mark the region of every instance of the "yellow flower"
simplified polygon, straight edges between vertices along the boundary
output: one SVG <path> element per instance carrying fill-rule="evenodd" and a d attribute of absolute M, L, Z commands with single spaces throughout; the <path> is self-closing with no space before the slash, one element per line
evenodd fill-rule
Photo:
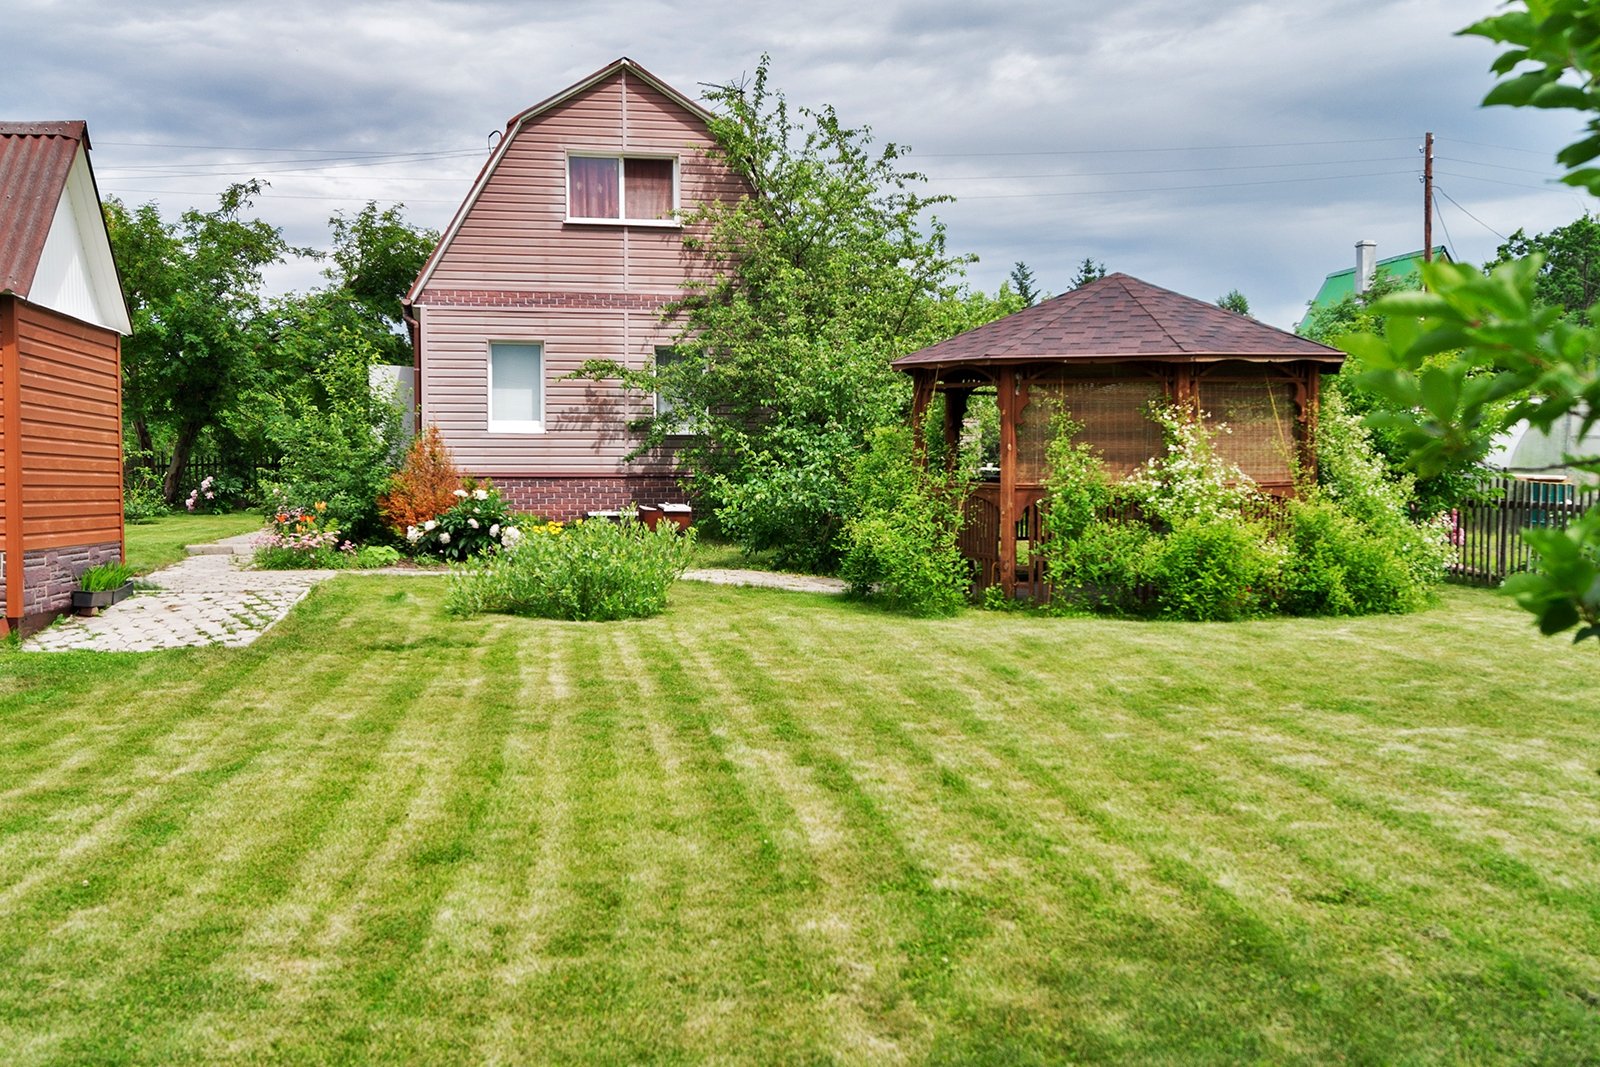
<path fill-rule="evenodd" d="M 319 501 L 314 506 L 316 511 L 321 512 L 325 511 L 327 506 L 325 502 Z"/>

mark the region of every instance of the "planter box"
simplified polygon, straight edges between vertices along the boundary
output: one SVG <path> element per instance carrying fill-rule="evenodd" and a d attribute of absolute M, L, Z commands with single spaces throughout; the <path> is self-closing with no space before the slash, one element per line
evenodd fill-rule
<path fill-rule="evenodd" d="M 674 523 L 680 531 L 687 530 L 692 522 L 692 507 L 687 504 L 671 504 L 665 503 L 660 506 L 662 519 Z"/>
<path fill-rule="evenodd" d="M 638 518 L 649 530 L 654 530 L 663 517 L 662 507 L 640 504 L 637 511 Z"/>
<path fill-rule="evenodd" d="M 81 615 L 93 615 L 96 611 L 119 602 L 133 593 L 134 585 L 131 580 L 112 590 L 92 591 L 75 590 L 72 594 L 72 608 Z"/>

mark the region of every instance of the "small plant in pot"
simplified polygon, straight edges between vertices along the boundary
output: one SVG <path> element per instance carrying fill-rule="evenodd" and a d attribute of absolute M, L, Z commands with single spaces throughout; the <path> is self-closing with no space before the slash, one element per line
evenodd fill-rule
<path fill-rule="evenodd" d="M 117 603 L 132 593 L 134 570 L 126 564 L 118 562 L 100 564 L 86 569 L 79 577 L 80 588 L 72 593 L 72 607 L 81 614 L 92 614 L 97 610 Z"/>

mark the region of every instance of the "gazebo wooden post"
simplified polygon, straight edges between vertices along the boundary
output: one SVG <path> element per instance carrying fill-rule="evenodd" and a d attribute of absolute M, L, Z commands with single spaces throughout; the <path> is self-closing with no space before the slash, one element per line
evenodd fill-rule
<path fill-rule="evenodd" d="M 970 388 L 952 389 L 947 386 L 944 392 L 943 430 L 946 452 L 946 470 L 954 470 L 959 460 L 960 437 L 972 390 Z"/>
<path fill-rule="evenodd" d="M 1000 425 L 1000 455 L 999 508 L 1001 589 L 1008 602 L 1014 598 L 1016 585 L 1016 523 L 1017 437 L 1016 429 L 1017 407 L 1016 372 L 1012 366 L 1000 367 L 997 376 L 997 395 Z"/>
<path fill-rule="evenodd" d="M 925 415 L 934 393 L 937 374 L 935 371 L 917 371 L 913 376 L 914 387 L 912 413 L 911 417 L 913 434 L 914 454 L 919 465 L 926 465 Z"/>

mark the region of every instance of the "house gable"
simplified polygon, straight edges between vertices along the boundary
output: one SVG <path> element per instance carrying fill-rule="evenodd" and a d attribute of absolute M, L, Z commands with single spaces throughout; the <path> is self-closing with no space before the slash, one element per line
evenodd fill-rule
<path fill-rule="evenodd" d="M 0 230 L 0 292 L 12 292 L 30 303 L 126 335 L 132 332 L 89 159 L 87 130 L 83 122 L 0 124 L 0 209 L 5 215 Z"/>

